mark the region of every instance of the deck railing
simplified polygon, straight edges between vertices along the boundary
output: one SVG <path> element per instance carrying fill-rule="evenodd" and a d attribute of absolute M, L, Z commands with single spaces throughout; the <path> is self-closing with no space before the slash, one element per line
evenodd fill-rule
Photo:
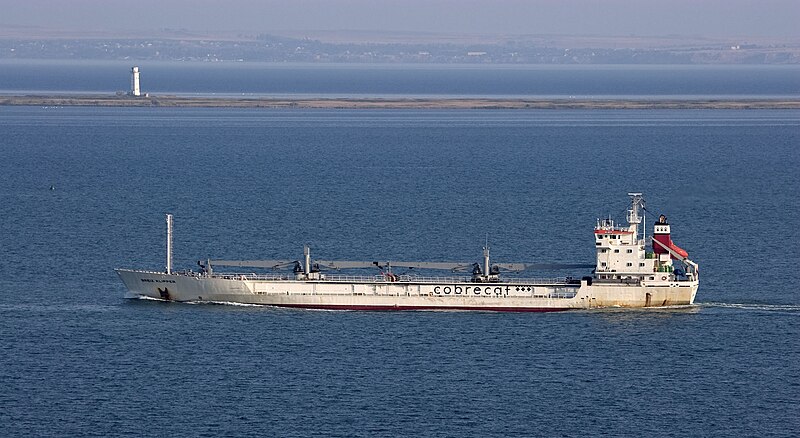
<path fill-rule="evenodd" d="M 433 276 L 399 275 L 394 276 L 380 275 L 354 275 L 326 274 L 323 279 L 311 281 L 354 283 L 388 283 L 449 284 L 473 283 L 471 276 Z M 212 278 L 255 281 L 286 281 L 295 280 L 295 275 L 278 274 L 235 273 L 213 273 Z M 503 278 L 498 281 L 483 284 L 491 284 L 496 283 L 509 284 L 564 285 L 570 281 L 565 277 L 556 278 Z M 195 273 L 186 275 L 200 276 L 203 274 Z"/>

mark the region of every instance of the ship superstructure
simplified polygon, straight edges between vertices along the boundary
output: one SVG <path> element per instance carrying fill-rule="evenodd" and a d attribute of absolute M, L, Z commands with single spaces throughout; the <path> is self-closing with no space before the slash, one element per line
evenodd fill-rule
<path fill-rule="evenodd" d="M 688 253 L 673 243 L 670 237 L 670 227 L 665 216 L 661 214 L 653 227 L 652 244 L 652 251 L 648 251 L 647 243 L 651 243 L 644 233 L 639 238 L 639 225 L 643 222 L 644 200 L 641 193 L 630 193 L 631 205 L 627 212 L 627 226 L 617 226 L 612 219 L 598 220 L 594 231 L 597 261 L 595 269 L 595 277 L 599 280 L 635 280 L 645 283 L 674 281 L 678 279 L 691 281 L 697 277 L 697 265 L 688 259 Z M 672 260 L 678 260 L 684 266 L 675 266 Z"/>
<path fill-rule="evenodd" d="M 651 240 L 638 227 L 644 222 L 644 200 L 640 193 L 629 193 L 631 204 L 627 212 L 627 226 L 618 226 L 610 218 L 597 221 L 594 231 L 596 251 L 596 264 L 506 263 L 491 264 L 488 243 L 483 249 L 483 263 L 450 262 L 358 261 L 314 260 L 307 245 L 300 260 L 206 260 L 198 262 L 199 271 L 186 270 L 176 273 L 172 268 L 172 215 L 167 216 L 167 264 L 165 272 L 118 269 L 117 272 L 127 287 L 131 297 L 142 296 L 172 301 L 196 301 L 229 302 L 304 308 L 360 310 L 452 310 L 549 311 L 602 307 L 650 307 L 692 304 L 699 284 L 697 264 L 688 259 L 688 254 L 671 241 L 669 224 L 663 214 L 654 226 Z M 527 271 L 552 272 L 594 268 L 592 274 L 580 277 L 530 278 L 505 275 Z M 409 271 L 449 272 L 443 276 L 396 274 L 394 268 Z M 218 271 L 219 266 L 265 270 L 270 273 Z M 378 270 L 376 275 L 363 275 L 354 273 L 363 269 Z M 458 275 L 470 271 L 471 275 Z"/>

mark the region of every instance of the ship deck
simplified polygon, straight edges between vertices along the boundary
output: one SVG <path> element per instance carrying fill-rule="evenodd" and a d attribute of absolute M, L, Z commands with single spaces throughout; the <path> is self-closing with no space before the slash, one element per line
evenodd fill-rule
<path fill-rule="evenodd" d="M 337 274 L 333 275 L 327 274 L 321 279 L 301 280 L 296 279 L 293 275 L 279 274 L 233 273 L 226 272 L 207 275 L 191 272 L 172 274 L 184 276 L 249 281 L 270 282 L 285 281 L 335 283 L 371 284 L 376 283 L 394 284 L 398 283 L 423 284 L 475 284 L 471 276 L 429 276 L 407 275 L 396 275 L 392 278 L 382 275 L 357 275 Z M 551 277 L 513 278 L 504 278 L 489 283 L 508 284 L 545 285 L 579 285 L 579 280 L 567 277 Z"/>

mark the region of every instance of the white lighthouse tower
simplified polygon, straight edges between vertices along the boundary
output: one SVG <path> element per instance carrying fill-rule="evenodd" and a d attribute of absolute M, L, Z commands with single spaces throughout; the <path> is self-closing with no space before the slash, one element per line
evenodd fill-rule
<path fill-rule="evenodd" d="M 131 88 L 130 95 L 136 97 L 141 96 L 140 88 L 139 71 L 138 65 L 131 68 Z"/>

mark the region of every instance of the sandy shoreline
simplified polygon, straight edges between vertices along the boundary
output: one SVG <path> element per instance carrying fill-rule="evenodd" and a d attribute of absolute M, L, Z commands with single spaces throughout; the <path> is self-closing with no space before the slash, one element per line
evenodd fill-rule
<path fill-rule="evenodd" d="M 135 98 L 126 96 L 77 95 L 18 95 L 0 96 L 0 105 L 29 106 L 93 106 L 126 107 L 185 107 L 246 108 L 306 108 L 329 109 L 800 109 L 800 99 L 724 99 L 672 100 L 668 99 L 646 100 L 618 99 L 530 99 L 498 98 L 268 98 L 202 97 L 185 97 L 162 95 Z"/>

